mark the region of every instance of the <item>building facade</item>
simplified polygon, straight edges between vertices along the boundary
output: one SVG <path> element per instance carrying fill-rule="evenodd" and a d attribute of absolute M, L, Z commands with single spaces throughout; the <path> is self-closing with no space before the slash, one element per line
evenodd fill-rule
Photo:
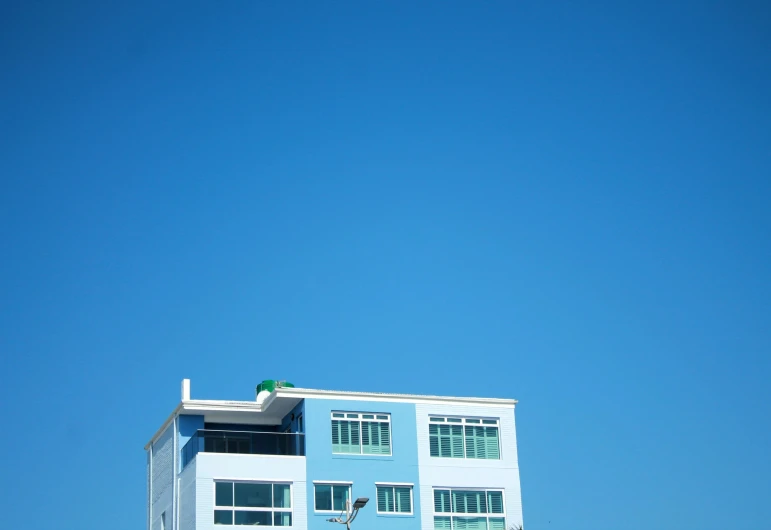
<path fill-rule="evenodd" d="M 377 530 L 508 530 L 523 524 L 515 426 L 515 400 L 328 391 L 295 388 L 289 384 L 265 381 L 257 387 L 256 401 L 190 400 L 189 380 L 182 383 L 182 400 L 147 445 L 147 530 L 225 530 L 230 526 L 285 526 L 300 530 L 335 530 L 328 519 L 337 517 L 351 501 L 362 497 L 370 499 L 353 523 L 354 529 Z"/>

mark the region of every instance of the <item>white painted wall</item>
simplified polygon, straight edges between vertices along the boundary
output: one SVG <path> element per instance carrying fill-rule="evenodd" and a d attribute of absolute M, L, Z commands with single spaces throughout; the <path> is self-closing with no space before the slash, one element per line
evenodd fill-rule
<path fill-rule="evenodd" d="M 179 530 L 196 530 L 196 466 L 197 460 L 193 459 L 178 476 L 180 493 L 179 502 L 179 519 L 180 521 Z"/>
<path fill-rule="evenodd" d="M 172 509 L 174 476 L 173 463 L 173 440 L 174 430 L 172 422 L 151 448 L 152 454 L 151 514 L 151 530 L 161 530 L 161 514 L 166 511 L 166 524 L 167 530 L 172 529 L 173 519 Z"/>
<path fill-rule="evenodd" d="M 522 514 L 520 484 L 515 429 L 514 407 L 496 407 L 469 405 L 434 405 L 417 403 L 416 408 L 416 415 L 418 439 L 418 451 L 422 530 L 433 530 L 433 491 L 434 487 L 477 488 L 501 488 L 505 490 L 504 497 L 507 527 L 522 524 Z M 431 457 L 429 445 L 429 415 L 437 415 L 498 418 L 500 423 L 501 460 L 496 460 L 446 458 Z"/>
<path fill-rule="evenodd" d="M 292 482 L 292 527 L 296 530 L 307 530 L 306 457 L 248 455 L 242 454 L 198 453 L 195 459 L 196 479 L 196 509 L 195 518 L 196 530 L 221 530 L 222 527 L 215 526 L 213 522 L 214 512 L 214 483 L 215 479 L 248 480 L 274 482 Z"/>

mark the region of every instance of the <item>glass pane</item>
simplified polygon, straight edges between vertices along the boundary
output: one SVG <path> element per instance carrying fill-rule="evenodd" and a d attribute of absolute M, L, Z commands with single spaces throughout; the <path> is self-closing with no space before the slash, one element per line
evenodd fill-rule
<path fill-rule="evenodd" d="M 334 413 L 333 412 L 332 417 L 337 418 L 343 418 L 344 416 L 344 414 L 340 413 Z"/>
<path fill-rule="evenodd" d="M 431 417 L 430 420 L 430 422 L 443 422 L 446 420 L 443 418 L 435 417 Z"/>
<path fill-rule="evenodd" d="M 272 520 L 272 512 L 266 511 L 235 511 L 235 525 L 256 525 L 271 526 Z"/>
<path fill-rule="evenodd" d="M 448 417 L 447 422 L 454 423 L 460 423 L 463 421 L 459 418 L 449 418 Z"/>
<path fill-rule="evenodd" d="M 272 506 L 272 484 L 259 484 L 235 483 L 235 507 L 260 507 L 267 508 Z"/>
<path fill-rule="evenodd" d="M 274 499 L 273 506 L 277 508 L 291 508 L 291 503 L 290 486 L 287 484 L 274 484 Z"/>
<path fill-rule="evenodd" d="M 377 419 L 380 420 L 388 420 L 389 418 L 389 416 L 385 415 L 377 415 Z"/>
<path fill-rule="evenodd" d="M 451 530 L 451 522 L 450 517 L 434 517 L 434 526 L 435 530 Z"/>
<path fill-rule="evenodd" d="M 482 420 L 483 425 L 484 424 L 493 425 L 497 425 L 497 420 Z"/>
<path fill-rule="evenodd" d="M 333 486 L 333 511 L 342 511 L 346 509 L 346 502 L 349 498 L 349 494 L 350 486 Z"/>
<path fill-rule="evenodd" d="M 215 485 L 215 502 L 216 506 L 226 506 L 233 507 L 233 483 L 227 482 L 216 482 Z"/>
<path fill-rule="evenodd" d="M 332 511 L 332 487 L 328 485 L 315 485 L 315 509 L 318 511 Z"/>
<path fill-rule="evenodd" d="M 345 415 L 347 416 L 345 417 L 350 418 L 358 418 L 359 416 L 358 414 L 354 414 L 350 413 Z"/>
<path fill-rule="evenodd" d="M 214 524 L 231 525 L 233 524 L 233 512 L 230 510 L 215 510 L 214 515 Z"/>
<path fill-rule="evenodd" d="M 467 418 L 466 423 L 473 424 L 479 424 L 480 422 L 480 420 L 478 419 L 468 419 Z"/>
<path fill-rule="evenodd" d="M 292 516 L 291 512 L 274 512 L 274 526 L 292 526 Z"/>

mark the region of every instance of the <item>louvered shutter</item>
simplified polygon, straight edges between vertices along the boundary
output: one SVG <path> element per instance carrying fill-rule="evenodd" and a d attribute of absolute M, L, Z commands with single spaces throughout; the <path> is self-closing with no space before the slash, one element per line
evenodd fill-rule
<path fill-rule="evenodd" d="M 388 455 L 391 454 L 390 429 L 390 423 L 384 422 L 380 422 L 380 454 Z"/>
<path fill-rule="evenodd" d="M 394 512 L 394 502 L 393 487 L 377 487 L 377 500 L 378 506 L 377 510 L 380 512 Z"/>
<path fill-rule="evenodd" d="M 487 519 L 484 517 L 453 517 L 453 530 L 487 530 Z"/>
<path fill-rule="evenodd" d="M 450 490 L 434 490 L 434 505 L 435 503 L 434 511 L 438 513 L 451 513 Z"/>
<path fill-rule="evenodd" d="M 434 517 L 434 526 L 435 530 L 452 530 L 451 519 L 449 516 L 442 516 L 440 517 Z"/>
<path fill-rule="evenodd" d="M 503 514 L 503 501 L 502 492 L 498 491 L 492 491 L 487 493 L 488 503 L 488 507 L 489 513 L 499 514 Z"/>
<path fill-rule="evenodd" d="M 429 436 L 430 456 L 435 457 L 440 457 L 439 426 L 435 424 L 429 424 Z"/>
<path fill-rule="evenodd" d="M 504 518 L 489 518 L 489 530 L 505 530 L 506 527 Z"/>
<path fill-rule="evenodd" d="M 484 427 L 485 435 L 486 458 L 491 459 L 500 459 L 499 438 L 499 432 L 498 427 Z"/>
<path fill-rule="evenodd" d="M 338 453 L 342 452 L 341 441 L 341 421 L 337 420 L 332 420 L 332 449 L 333 453 Z"/>
<path fill-rule="evenodd" d="M 463 433 L 463 427 L 460 425 L 451 425 L 450 428 L 451 452 L 451 457 L 456 458 L 464 458 Z"/>
<path fill-rule="evenodd" d="M 402 513 L 409 513 L 412 511 L 411 502 L 411 495 L 412 489 L 407 487 L 396 487 L 395 489 L 396 511 Z"/>

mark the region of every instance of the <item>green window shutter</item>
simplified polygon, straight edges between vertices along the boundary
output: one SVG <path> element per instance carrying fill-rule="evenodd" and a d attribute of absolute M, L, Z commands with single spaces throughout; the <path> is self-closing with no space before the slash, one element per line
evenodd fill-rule
<path fill-rule="evenodd" d="M 499 438 L 499 434 L 498 427 L 483 427 L 485 434 L 486 456 L 489 459 L 500 459 Z"/>
<path fill-rule="evenodd" d="M 394 512 L 394 498 L 393 487 L 377 487 L 377 511 L 382 512 Z"/>
<path fill-rule="evenodd" d="M 502 492 L 498 491 L 492 491 L 487 493 L 488 503 L 488 507 L 489 513 L 502 514 L 503 512 L 503 501 Z"/>
<path fill-rule="evenodd" d="M 451 445 L 451 456 L 454 458 L 463 458 L 464 454 L 463 437 L 463 427 L 459 425 L 450 425 Z"/>
<path fill-rule="evenodd" d="M 337 420 L 332 420 L 332 437 L 333 453 L 361 453 L 359 421 Z"/>
<path fill-rule="evenodd" d="M 450 491 L 448 490 L 434 490 L 434 511 L 438 513 L 451 513 Z"/>
<path fill-rule="evenodd" d="M 483 513 L 487 513 L 485 494 L 483 491 L 467 491 L 457 490 L 452 492 L 453 513 L 467 513 L 472 514 Z"/>
<path fill-rule="evenodd" d="M 466 458 L 476 458 L 476 440 L 473 426 L 465 426 L 465 444 Z"/>
<path fill-rule="evenodd" d="M 359 421 L 350 421 L 350 430 L 351 434 L 349 452 L 352 453 L 361 453 L 360 425 Z"/>
<path fill-rule="evenodd" d="M 452 526 L 451 525 L 451 519 L 448 515 L 447 517 L 434 517 L 434 526 L 435 530 L 451 530 Z"/>
<path fill-rule="evenodd" d="M 484 517 L 453 517 L 453 530 L 487 530 L 487 519 Z"/>
<path fill-rule="evenodd" d="M 505 520 L 504 518 L 489 518 L 489 530 L 506 530 Z"/>
<path fill-rule="evenodd" d="M 362 452 L 365 454 L 387 454 L 387 450 L 384 451 L 382 445 L 382 436 L 379 422 L 366 422 L 362 422 Z"/>
<path fill-rule="evenodd" d="M 391 454 L 391 444 L 390 427 L 390 423 L 380 422 L 380 434 L 381 454 L 387 455 Z"/>
<path fill-rule="evenodd" d="M 341 447 L 341 430 L 340 421 L 336 420 L 332 420 L 332 447 L 333 453 L 338 453 L 342 452 Z"/>
<path fill-rule="evenodd" d="M 467 426 L 465 428 L 466 458 L 478 458 L 482 459 L 486 458 L 486 449 L 485 428 L 480 426 Z"/>
<path fill-rule="evenodd" d="M 439 426 L 435 424 L 429 424 L 429 440 L 430 456 L 435 457 L 440 457 Z"/>
<path fill-rule="evenodd" d="M 402 513 L 409 513 L 412 511 L 411 502 L 411 496 L 412 488 L 406 487 L 396 487 L 395 489 L 396 511 Z"/>

